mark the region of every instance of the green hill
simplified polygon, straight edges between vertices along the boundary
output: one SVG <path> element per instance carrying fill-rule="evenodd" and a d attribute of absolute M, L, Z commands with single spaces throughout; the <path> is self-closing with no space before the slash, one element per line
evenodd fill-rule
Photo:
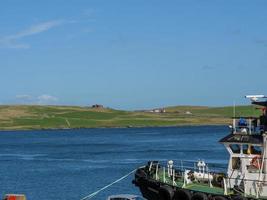
<path fill-rule="evenodd" d="M 168 126 L 191 125 L 205 125 L 228 124 L 232 121 L 230 119 L 233 115 L 233 107 L 212 107 L 190 106 L 186 106 L 166 107 L 166 113 L 156 113 L 136 111 L 125 111 L 101 108 L 94 108 L 71 106 L 30 106 L 22 105 L 20 106 L 0 106 L 0 129 L 3 130 L 30 129 L 49 129 L 72 128 L 86 128 L 109 127 L 133 127 L 156 126 Z M 253 106 L 236 106 L 236 115 L 239 116 L 243 115 L 248 116 L 258 116 L 260 111 L 255 109 Z"/>
<path fill-rule="evenodd" d="M 166 111 L 169 112 L 184 112 L 188 111 L 191 112 L 196 115 L 203 116 L 210 116 L 210 117 L 214 116 L 221 117 L 225 117 L 229 118 L 233 117 L 234 110 L 233 106 L 221 107 L 210 107 L 192 106 L 177 106 L 173 107 L 170 107 L 166 108 Z M 238 116 L 258 116 L 260 113 L 260 109 L 254 109 L 258 107 L 254 106 L 250 105 L 252 106 L 236 106 L 235 111 L 235 115 Z"/>

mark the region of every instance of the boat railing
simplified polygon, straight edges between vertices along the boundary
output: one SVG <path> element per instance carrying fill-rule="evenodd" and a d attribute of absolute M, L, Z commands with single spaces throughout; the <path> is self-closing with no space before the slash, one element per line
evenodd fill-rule
<path fill-rule="evenodd" d="M 184 164 L 187 162 L 183 162 L 182 169 L 180 165 L 180 167 L 167 165 L 168 166 L 162 166 L 158 164 L 154 165 L 150 169 L 153 173 L 151 174 L 153 178 L 157 181 L 174 186 L 186 187 L 187 183 L 187 180 L 190 179 L 190 175 L 194 172 L 199 172 L 199 175 L 204 175 L 195 181 L 201 183 L 205 183 L 209 187 L 220 187 L 225 195 L 228 195 L 233 193 L 247 194 L 245 185 L 249 183 L 256 186 L 256 191 L 254 196 L 258 198 L 261 196 L 261 188 L 267 185 L 267 180 L 262 176 L 257 176 L 257 179 L 239 178 L 226 177 L 225 173 L 215 173 L 207 167 L 204 167 L 207 169 L 197 169 L 194 167 L 189 167 Z M 245 184 L 234 185 L 232 179 L 236 182 L 242 182 Z M 261 174 L 256 172 L 254 173 Z M 207 171 L 200 171 L 205 170 Z M 191 163 L 193 162 L 188 162 Z M 218 167 L 221 168 L 223 167 Z"/>
<path fill-rule="evenodd" d="M 168 161 L 166 165 L 162 165 L 158 162 L 150 163 L 149 169 L 150 173 L 150 175 L 158 181 L 167 182 L 171 180 L 172 184 L 176 185 L 175 184 L 177 179 L 178 180 L 183 181 L 185 177 L 185 173 L 193 173 L 195 172 L 201 174 L 206 177 L 211 176 L 215 174 L 220 174 L 224 176 L 226 173 L 226 165 L 214 163 L 210 164 L 206 164 L 204 161 L 200 160 L 198 162 L 188 161 L 184 161 L 176 162 L 176 164 L 173 164 L 173 161 Z"/>
<path fill-rule="evenodd" d="M 206 170 L 214 172 L 221 172 L 226 170 L 227 166 L 226 164 L 218 163 L 207 163 L 203 160 L 194 161 L 186 160 L 175 161 L 175 164 L 173 160 L 169 161 L 160 161 L 162 162 L 155 161 L 149 162 L 149 168 L 156 168 L 156 166 L 159 166 L 159 168 L 165 167 L 166 168 L 172 168 L 177 170 L 178 171 L 190 170 L 195 171 L 199 170 L 200 166 L 197 166 L 201 163 L 199 162 L 202 162 L 203 166 L 205 169 Z M 161 164 L 164 162 L 165 162 L 165 164 Z"/>
<path fill-rule="evenodd" d="M 261 125 L 259 117 L 233 117 L 233 123 L 232 127 L 233 131 L 234 134 L 238 133 L 247 134 L 251 134 L 249 135 L 256 134 L 260 134 L 264 129 L 263 125 Z"/>

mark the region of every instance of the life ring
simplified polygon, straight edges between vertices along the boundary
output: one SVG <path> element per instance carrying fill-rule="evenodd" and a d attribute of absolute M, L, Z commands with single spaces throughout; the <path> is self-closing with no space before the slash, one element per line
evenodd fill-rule
<path fill-rule="evenodd" d="M 161 186 L 159 189 L 159 194 L 158 192 L 159 198 L 159 200 L 172 200 L 174 195 L 174 191 L 170 186 L 164 185 L 165 186 Z"/>
<path fill-rule="evenodd" d="M 228 199 L 222 196 L 216 196 L 211 199 L 213 200 L 228 200 Z"/>
<path fill-rule="evenodd" d="M 192 200 L 208 200 L 208 196 L 207 195 L 203 193 L 198 192 L 194 194 L 193 195 L 191 199 Z"/>
<path fill-rule="evenodd" d="M 190 192 L 188 190 L 182 189 L 177 189 L 174 194 L 173 199 L 174 200 L 191 200 L 191 196 L 192 196 Z"/>
<path fill-rule="evenodd" d="M 256 167 L 254 168 L 260 169 L 262 165 L 261 156 L 256 156 L 254 157 L 253 157 L 250 163 L 250 165 Z"/>

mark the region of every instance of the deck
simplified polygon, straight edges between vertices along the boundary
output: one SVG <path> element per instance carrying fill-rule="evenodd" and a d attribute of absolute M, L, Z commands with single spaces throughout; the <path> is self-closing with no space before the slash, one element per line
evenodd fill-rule
<path fill-rule="evenodd" d="M 185 185 L 184 182 L 183 177 L 178 178 L 176 177 L 174 181 L 173 181 L 172 177 L 170 177 L 165 174 L 165 178 L 163 170 L 159 170 L 158 175 L 154 174 L 153 175 L 152 179 L 153 179 L 162 183 L 163 183 L 180 188 L 182 188 L 198 192 L 200 192 L 217 195 L 224 195 L 224 188 L 219 187 L 211 186 L 207 183 L 203 183 L 199 182 L 196 181 Z M 232 193 L 231 192 L 230 190 L 228 194 Z"/>

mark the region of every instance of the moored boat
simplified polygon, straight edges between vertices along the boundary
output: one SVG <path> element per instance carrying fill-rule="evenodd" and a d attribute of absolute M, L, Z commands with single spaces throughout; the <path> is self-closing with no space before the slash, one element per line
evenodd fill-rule
<path fill-rule="evenodd" d="M 4 198 L 2 199 L 5 200 L 26 200 L 26 196 L 23 194 L 6 194 Z"/>
<path fill-rule="evenodd" d="M 136 195 L 126 194 L 122 194 L 118 195 L 113 195 L 108 197 L 107 200 L 144 200 L 143 198 Z"/>
<path fill-rule="evenodd" d="M 189 166 L 184 161 L 178 165 L 171 160 L 164 165 L 156 161 L 149 161 L 147 165 L 136 170 L 133 182 L 140 190 L 143 196 L 149 200 L 244 200 L 267 199 L 267 112 L 267 102 L 261 98 L 267 98 L 262 95 L 251 95 L 246 97 L 251 99 L 253 104 L 261 107 L 264 113 L 259 117 L 233 117 L 233 124 L 230 128 L 230 134 L 220 140 L 220 143 L 224 145 L 230 156 L 229 157 L 228 167 L 223 170 L 221 166 L 209 165 L 202 160 L 200 160 Z"/>

